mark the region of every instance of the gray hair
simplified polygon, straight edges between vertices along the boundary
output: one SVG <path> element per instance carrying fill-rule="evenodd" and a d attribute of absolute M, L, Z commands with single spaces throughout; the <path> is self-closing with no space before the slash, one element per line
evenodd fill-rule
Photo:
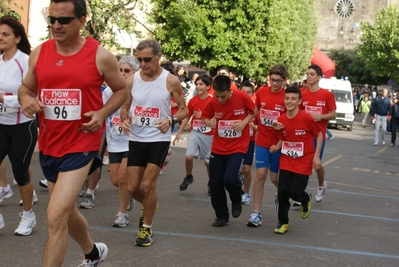
<path fill-rule="evenodd" d="M 136 58 L 137 57 L 131 56 L 124 56 L 119 60 L 118 64 L 120 65 L 124 63 L 126 63 L 130 65 L 131 69 L 135 72 L 137 72 L 140 68 L 140 64 Z"/>
<path fill-rule="evenodd" d="M 154 56 L 155 56 L 161 53 L 161 48 L 158 42 L 152 39 L 147 39 L 140 41 L 136 48 L 137 51 L 140 51 L 144 49 L 149 47 L 152 48 Z"/>

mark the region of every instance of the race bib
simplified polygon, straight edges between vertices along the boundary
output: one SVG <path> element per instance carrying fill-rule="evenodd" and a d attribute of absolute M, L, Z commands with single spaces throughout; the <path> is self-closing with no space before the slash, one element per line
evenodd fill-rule
<path fill-rule="evenodd" d="M 202 133 L 207 133 L 211 131 L 211 128 L 206 126 L 203 121 L 202 119 L 193 119 L 192 123 L 193 127 L 192 129 L 195 131 Z"/>
<path fill-rule="evenodd" d="M 4 107 L 4 104 L 2 103 L 0 103 L 0 113 L 14 113 L 18 112 L 19 108 L 13 108 L 7 107 L 9 108 Z M 7 93 L 0 93 L 1 95 L 6 96 L 11 96 L 15 94 L 11 93 L 5 92 Z"/>
<path fill-rule="evenodd" d="M 46 119 L 53 120 L 72 121 L 81 119 L 81 113 L 82 95 L 80 89 L 42 89 L 41 94 L 41 100 L 46 107 L 44 110 L 44 118 Z"/>
<path fill-rule="evenodd" d="M 160 119 L 160 108 L 152 107 L 146 107 L 136 106 L 133 112 L 134 118 L 134 124 L 145 127 L 154 127 L 156 122 Z"/>
<path fill-rule="evenodd" d="M 304 143 L 302 142 L 293 142 L 283 141 L 282 144 L 281 153 L 290 157 L 294 158 L 298 158 L 303 156 L 304 148 Z"/>
<path fill-rule="evenodd" d="M 308 113 L 322 114 L 322 107 L 312 106 L 306 106 L 305 108 L 305 112 Z M 320 121 L 320 119 L 316 119 L 318 120 L 314 120 L 316 121 Z"/>
<path fill-rule="evenodd" d="M 278 111 L 262 109 L 260 111 L 260 120 L 262 125 L 270 127 L 273 127 L 273 125 L 272 125 L 274 121 L 277 121 L 277 119 L 280 115 L 280 112 Z"/>
<path fill-rule="evenodd" d="M 117 133 L 118 135 L 123 134 L 122 127 L 122 119 L 121 121 L 120 117 L 113 116 L 111 120 L 111 124 L 113 129 L 113 132 Z"/>
<path fill-rule="evenodd" d="M 240 122 L 240 120 L 219 120 L 218 123 L 218 133 L 219 137 L 226 138 L 237 138 L 241 137 L 241 131 L 238 131 L 234 130 L 233 126 L 236 122 Z"/>

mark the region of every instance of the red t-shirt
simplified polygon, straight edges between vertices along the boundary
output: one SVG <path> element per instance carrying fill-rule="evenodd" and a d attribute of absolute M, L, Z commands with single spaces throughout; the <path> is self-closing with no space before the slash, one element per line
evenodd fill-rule
<path fill-rule="evenodd" d="M 220 104 L 215 98 L 210 99 L 201 117 L 209 119 L 216 117 L 217 121 L 217 125 L 215 129 L 211 152 L 216 154 L 227 155 L 238 153 L 246 154 L 248 147 L 250 138 L 249 131 L 249 125 L 247 124 L 245 128 L 240 132 L 233 130 L 232 126 L 237 122 L 242 121 L 249 114 L 254 114 L 254 104 L 246 92 L 235 90 L 232 94 L 231 98 L 227 100 L 224 104 Z"/>
<path fill-rule="evenodd" d="M 81 124 L 89 122 L 92 118 L 84 116 L 86 112 L 99 110 L 103 107 L 101 87 L 103 79 L 98 70 L 96 62 L 96 54 L 99 43 L 92 38 L 88 37 L 82 47 L 76 54 L 69 56 L 64 56 L 58 53 L 55 49 L 55 39 L 51 39 L 43 43 L 37 61 L 35 69 L 38 83 L 38 97 L 46 106 L 43 112 L 39 113 L 40 128 L 39 143 L 39 149 L 43 154 L 57 157 L 61 157 L 67 154 L 73 153 L 93 151 L 98 151 L 100 146 L 101 140 L 105 125 L 97 132 L 89 132 L 84 130 Z"/>
<path fill-rule="evenodd" d="M 286 114 L 281 115 L 277 120 L 285 126 L 281 131 L 274 130 L 277 138 L 283 141 L 281 150 L 280 165 L 280 170 L 285 170 L 304 175 L 312 175 L 313 159 L 315 151 L 314 142 L 314 138 L 317 138 L 318 134 L 322 130 L 319 125 L 315 121 L 311 115 L 299 110 L 298 114 L 293 118 L 288 118 Z"/>
<path fill-rule="evenodd" d="M 202 118 L 202 111 L 204 111 L 208 102 L 212 99 L 212 95 L 208 95 L 205 99 L 201 99 L 198 95 L 190 99 L 190 100 L 187 107 L 188 109 L 188 115 L 189 119 L 193 114 L 195 116 L 193 116 L 190 129 L 207 135 L 213 135 L 214 133 L 214 129 L 205 125 Z"/>
<path fill-rule="evenodd" d="M 280 116 L 286 112 L 284 101 L 285 95 L 285 90 L 283 89 L 276 93 L 272 92 L 270 86 L 263 86 L 257 90 L 256 95 L 255 105 L 259 111 L 257 116 L 258 122 L 258 131 L 256 139 L 256 145 L 261 147 L 268 148 L 273 145 L 277 143 L 277 141 L 272 124 Z"/>
<path fill-rule="evenodd" d="M 336 104 L 334 96 L 331 92 L 325 89 L 320 88 L 317 92 L 311 92 L 310 89 L 306 90 L 302 92 L 302 102 L 300 106 L 300 109 L 306 112 L 312 112 L 320 114 L 326 114 L 332 111 L 336 110 Z M 316 122 L 318 122 L 322 130 L 323 134 L 323 140 L 325 139 L 327 124 L 328 126 L 328 120 L 320 120 Z"/>
<path fill-rule="evenodd" d="M 256 134 L 256 130 L 250 127 L 250 141 L 255 141 Z M 256 98 L 256 94 L 254 94 L 250 97 L 251 99 L 255 104 Z M 256 116 L 255 115 L 252 119 L 252 123 L 257 124 Z"/>

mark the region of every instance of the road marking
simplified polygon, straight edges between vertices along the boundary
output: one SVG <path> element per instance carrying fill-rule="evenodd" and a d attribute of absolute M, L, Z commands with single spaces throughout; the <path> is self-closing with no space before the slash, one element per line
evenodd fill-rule
<path fill-rule="evenodd" d="M 157 235 L 182 237 L 213 240 L 232 242 L 236 242 L 258 244 L 270 246 L 276 246 L 288 248 L 292 249 L 293 248 L 310 250 L 341 254 L 353 255 L 370 257 L 392 259 L 399 259 L 399 255 L 395 255 L 378 253 L 358 251 L 353 250 L 335 249 L 324 247 L 320 247 L 303 245 L 275 242 L 266 241 L 249 239 L 224 237 L 205 235 L 194 234 L 180 233 L 168 232 L 154 231 L 153 233 Z M 95 226 L 91 226 L 88 228 L 95 230 L 120 232 L 129 233 L 137 233 L 137 230 L 107 227 Z"/>
<path fill-rule="evenodd" d="M 377 156 L 387 149 L 388 149 L 388 146 L 384 147 L 375 153 L 376 154 L 370 155 L 373 156 Z"/>
<path fill-rule="evenodd" d="M 323 163 L 322 165 L 325 166 L 341 158 L 342 156 L 343 158 L 343 155 L 339 155 Z"/>

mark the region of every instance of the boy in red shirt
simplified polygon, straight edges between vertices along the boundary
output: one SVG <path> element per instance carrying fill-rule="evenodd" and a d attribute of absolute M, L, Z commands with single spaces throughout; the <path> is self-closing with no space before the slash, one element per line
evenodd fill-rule
<path fill-rule="evenodd" d="M 311 195 L 305 192 L 308 183 L 309 177 L 312 173 L 312 167 L 317 171 L 321 166 L 320 153 L 322 142 L 322 131 L 318 123 L 313 119 L 311 115 L 299 109 L 299 105 L 301 102 L 301 92 L 297 86 L 289 86 L 285 91 L 285 99 L 286 113 L 280 116 L 277 122 L 273 123 L 274 129 L 280 130 L 275 132 L 279 140 L 277 144 L 270 147 L 270 152 L 273 153 L 281 150 L 279 179 L 278 186 L 278 200 L 279 204 L 278 209 L 278 224 L 274 231 L 276 233 L 283 234 L 289 229 L 288 220 L 288 212 L 290 208 L 289 198 L 301 203 L 300 216 L 303 220 L 309 216 L 311 209 Z M 317 138 L 316 146 L 314 146 L 314 138 Z"/>
<path fill-rule="evenodd" d="M 216 227 L 220 227 L 226 225 L 229 220 L 229 210 L 227 204 L 226 190 L 228 191 L 232 204 L 232 216 L 235 218 L 240 216 L 242 210 L 241 197 L 241 184 L 239 178 L 241 169 L 250 139 L 250 135 L 248 123 L 253 118 L 255 105 L 246 92 L 236 90 L 234 91 L 230 90 L 231 83 L 229 76 L 218 75 L 213 80 L 214 96 L 208 103 L 202 115 L 205 125 L 215 129 L 209 165 L 211 197 L 211 202 L 217 218 L 212 225 Z"/>

